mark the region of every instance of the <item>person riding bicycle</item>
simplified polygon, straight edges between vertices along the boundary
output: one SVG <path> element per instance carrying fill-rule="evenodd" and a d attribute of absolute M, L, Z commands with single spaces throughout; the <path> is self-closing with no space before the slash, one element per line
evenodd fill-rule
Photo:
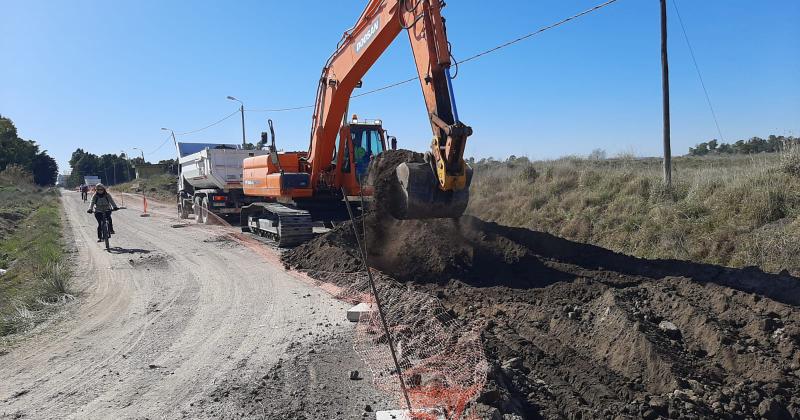
<path fill-rule="evenodd" d="M 87 200 L 88 192 L 89 188 L 88 185 L 82 184 L 81 184 L 79 188 L 81 195 L 82 200 L 85 201 Z"/>
<path fill-rule="evenodd" d="M 111 196 L 107 191 L 103 184 L 99 183 L 95 187 L 95 193 L 92 198 L 89 208 L 87 212 L 91 214 L 94 210 L 96 220 L 98 223 L 97 231 L 98 237 L 98 242 L 104 241 L 103 240 L 101 229 L 101 225 L 104 218 L 108 219 L 109 233 L 114 234 L 113 223 L 111 215 L 112 211 L 118 209 L 118 207 Z"/>

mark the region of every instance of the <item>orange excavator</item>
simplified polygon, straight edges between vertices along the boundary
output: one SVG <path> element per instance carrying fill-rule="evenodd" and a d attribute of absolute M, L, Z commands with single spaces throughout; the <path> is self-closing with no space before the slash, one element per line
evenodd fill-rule
<path fill-rule="evenodd" d="M 447 40 L 445 18 L 440 14 L 445 2 L 438 0 L 370 0 L 355 25 L 346 31 L 323 68 L 317 91 L 315 109 L 312 119 L 309 150 L 305 152 L 278 152 L 275 145 L 275 134 L 270 120 L 272 139 L 268 154 L 244 159 L 243 187 L 245 195 L 263 197 L 263 201 L 243 208 L 241 215 L 242 228 L 274 239 L 282 246 L 294 245 L 311 239 L 313 222 L 329 223 L 347 218 L 345 201 L 364 195 L 371 195 L 371 190 L 362 184 L 371 159 L 377 158 L 386 150 L 387 136 L 380 120 L 347 119 L 349 102 L 355 88 L 360 87 L 362 78 L 398 35 L 405 31 L 410 42 L 433 134 L 430 151 L 425 154 L 425 161 L 401 163 L 396 169 L 396 188 L 391 188 L 389 212 L 398 219 L 459 218 L 466 208 L 472 171 L 463 158 L 466 141 L 473 130 L 459 120 L 452 83 L 450 45 Z"/>

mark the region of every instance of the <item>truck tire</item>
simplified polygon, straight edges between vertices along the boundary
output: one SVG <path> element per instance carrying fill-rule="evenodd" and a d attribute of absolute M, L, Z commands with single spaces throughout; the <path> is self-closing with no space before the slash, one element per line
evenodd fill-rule
<path fill-rule="evenodd" d="M 179 218 L 182 219 L 188 219 L 189 215 L 187 210 L 184 205 L 183 200 L 179 199 L 177 206 Z"/>
<path fill-rule="evenodd" d="M 201 219 L 200 223 L 205 224 L 212 224 L 214 219 L 213 215 L 209 211 L 209 202 L 207 197 L 203 197 L 200 208 L 201 207 L 200 211 L 202 219 Z"/>
<path fill-rule="evenodd" d="M 193 204 L 195 220 L 198 224 L 200 224 L 204 223 L 203 217 L 202 198 L 198 197 L 196 197 L 193 202 L 195 204 Z"/>

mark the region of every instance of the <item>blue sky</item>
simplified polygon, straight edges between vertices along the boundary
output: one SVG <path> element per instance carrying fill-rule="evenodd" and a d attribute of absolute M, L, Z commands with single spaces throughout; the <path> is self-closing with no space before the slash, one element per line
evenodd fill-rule
<path fill-rule="evenodd" d="M 62 167 L 78 146 L 98 154 L 143 148 L 149 161 L 175 156 L 170 143 L 158 148 L 166 137 L 161 126 L 184 132 L 205 126 L 234 111 L 239 105 L 224 98 L 233 94 L 252 109 L 312 105 L 321 67 L 345 29 L 349 28 L 365 6 L 366 0 L 310 1 L 73 1 L 1 0 L 0 48 L 6 58 L 0 69 L 0 113 L 14 120 L 22 137 L 35 140 L 56 157 Z M 475 129 L 467 147 L 466 156 L 502 158 L 512 154 L 540 158 L 587 153 L 599 147 L 611 154 L 632 151 L 639 155 L 659 155 L 661 140 L 661 97 L 658 0 L 620 0 L 609 7 L 463 66 L 454 84 L 461 118 Z M 793 0 L 677 0 L 726 141 L 776 133 L 800 136 L 800 2 Z M 599 0 L 550 0 L 491 2 L 476 0 L 450 1 L 444 11 L 455 58 L 468 56 L 598 4 Z M 681 155 L 692 145 L 718 136 L 673 9 L 669 3 L 673 150 Z M 431 135 L 419 87 L 412 83 L 351 101 L 351 112 L 365 118 L 379 118 L 404 149 L 426 150 Z M 307 149 L 311 110 L 277 113 L 247 112 L 248 141 L 256 142 L 269 117 L 275 121 L 279 147 L 289 150 Z M 401 35 L 364 79 L 364 91 L 413 76 L 415 71 L 408 41 Z M 235 116 L 205 131 L 180 137 L 180 141 L 240 141 L 240 120 Z"/>

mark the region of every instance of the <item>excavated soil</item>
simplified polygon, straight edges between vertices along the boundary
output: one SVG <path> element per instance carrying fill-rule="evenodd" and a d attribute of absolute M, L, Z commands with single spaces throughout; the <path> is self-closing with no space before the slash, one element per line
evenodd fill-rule
<path fill-rule="evenodd" d="M 488 383 L 477 403 L 501 414 L 513 413 L 525 418 L 690 418 L 735 418 L 800 419 L 800 280 L 786 273 L 770 274 L 755 268 L 736 269 L 681 261 L 640 259 L 526 229 L 507 227 L 466 216 L 458 220 L 399 221 L 378 212 L 364 216 L 370 265 L 413 288 L 437 297 L 463 320 L 483 322 L 484 347 L 491 364 Z M 298 269 L 355 272 L 360 266 L 352 225 L 348 223 L 284 254 L 284 263 Z M 413 310 L 413 305 L 393 305 L 400 310 Z"/>

